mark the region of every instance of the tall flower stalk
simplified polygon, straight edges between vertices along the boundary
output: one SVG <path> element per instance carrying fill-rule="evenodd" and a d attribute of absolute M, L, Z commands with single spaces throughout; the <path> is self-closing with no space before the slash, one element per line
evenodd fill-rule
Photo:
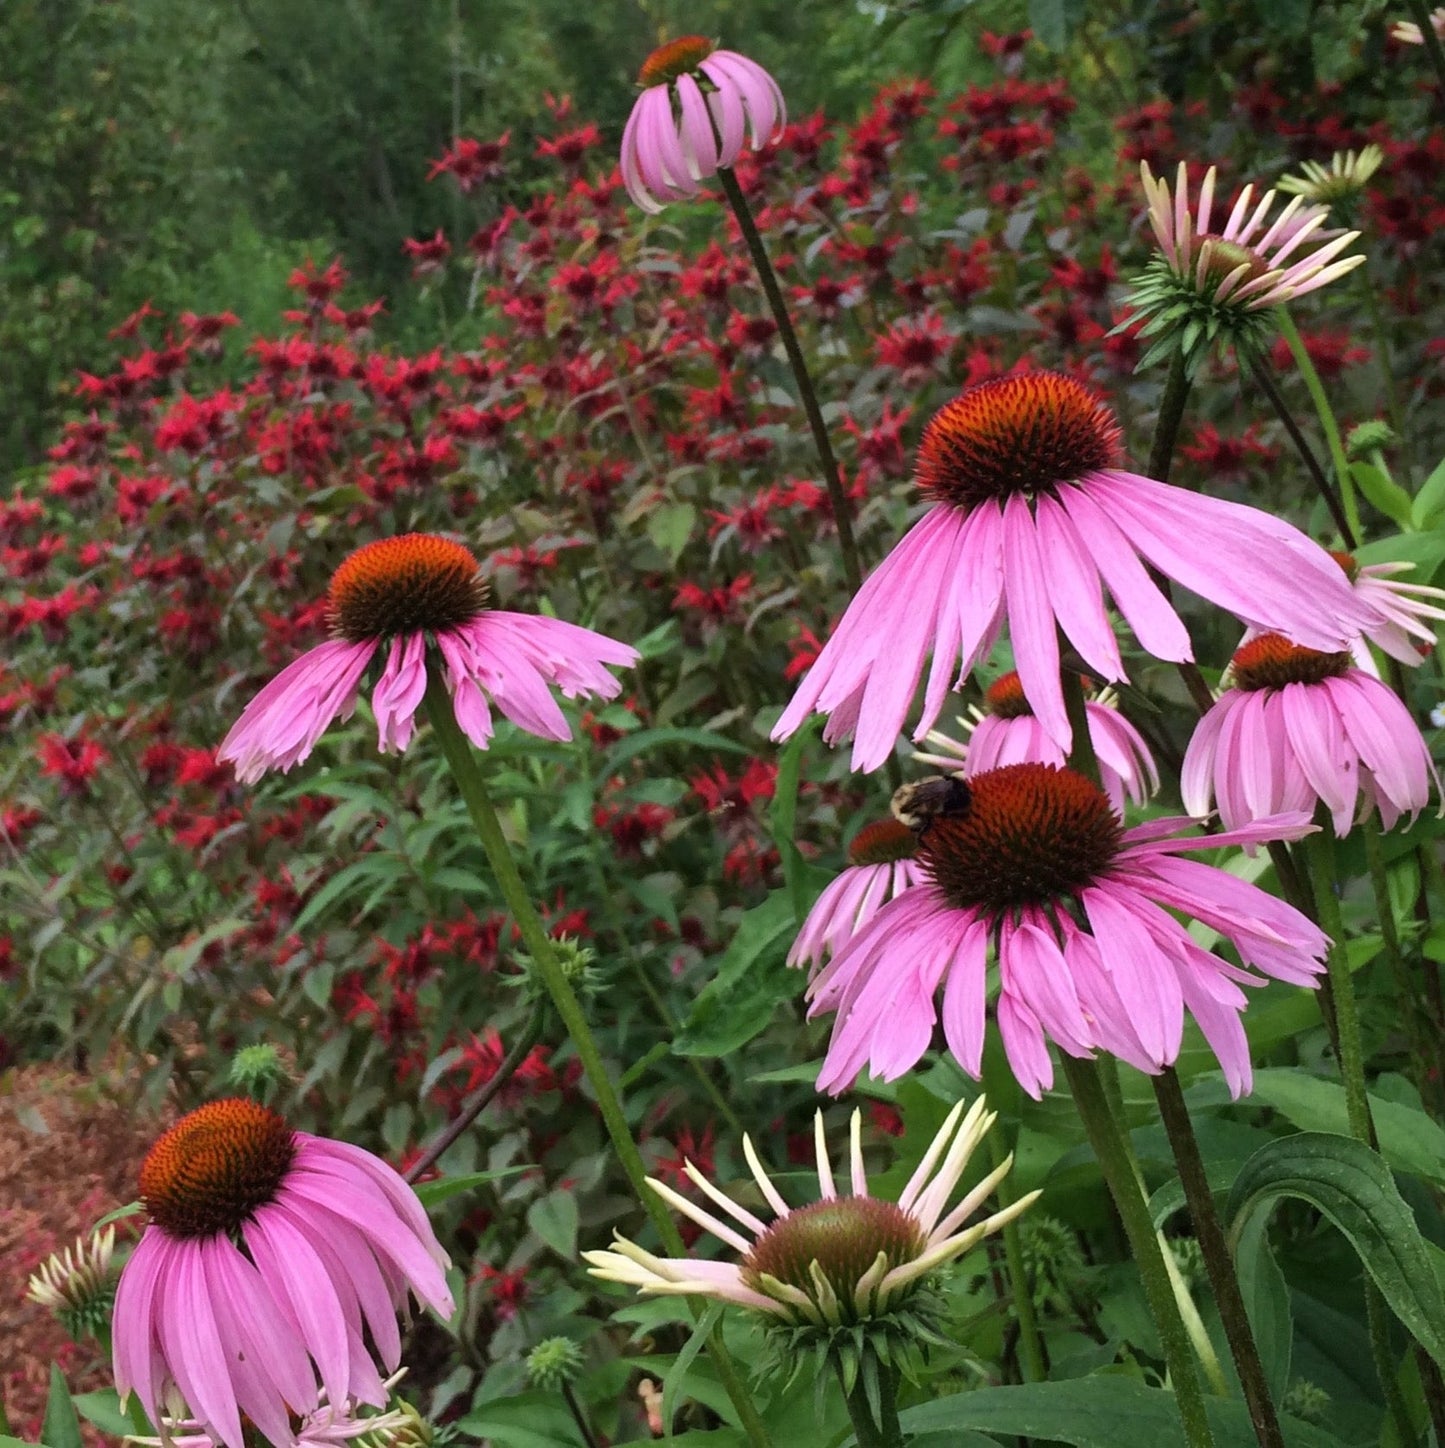
<path fill-rule="evenodd" d="M 836 523 L 845 574 L 850 590 L 856 594 L 861 585 L 862 572 L 852 525 L 852 505 L 843 488 L 840 473 L 812 380 L 773 268 L 745 196 L 731 167 L 719 167 L 718 178 L 739 226 L 778 329 L 806 415 Z"/>
<path fill-rule="evenodd" d="M 433 668 L 428 674 L 424 706 L 500 890 L 538 974 L 569 1035 L 598 1104 L 607 1133 L 628 1180 L 643 1203 L 667 1250 L 680 1255 L 685 1250 L 681 1236 L 662 1203 L 646 1189 L 647 1173 L 618 1096 L 584 1012 L 516 866 L 475 756 L 457 721 L 445 684 Z M 767 1448 L 770 1440 L 753 1400 L 737 1372 L 718 1329 L 708 1338 L 709 1354 L 753 1448 Z"/>

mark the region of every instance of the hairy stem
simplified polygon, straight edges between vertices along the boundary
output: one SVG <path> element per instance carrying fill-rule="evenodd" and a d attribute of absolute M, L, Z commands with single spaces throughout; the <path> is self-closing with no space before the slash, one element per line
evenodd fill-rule
<path fill-rule="evenodd" d="M 1320 830 L 1305 840 L 1320 926 L 1331 939 L 1327 961 L 1333 1006 L 1338 1060 L 1344 1086 L 1350 1133 L 1372 1149 L 1378 1146 L 1368 1099 L 1363 1048 L 1354 986 L 1344 947 L 1344 925 L 1337 892 L 1337 874 L 1332 827 L 1328 817 L 1323 817 Z M 1368 1280 L 1364 1285 L 1369 1336 L 1379 1384 L 1401 1445 L 1412 1445 L 1417 1441 L 1397 1378 L 1397 1367 L 1389 1342 L 1389 1312 L 1379 1290 Z"/>
<path fill-rule="evenodd" d="M 1326 440 L 1346 516 L 1356 539 L 1362 539 L 1363 533 L 1353 481 L 1337 421 L 1320 378 L 1296 325 L 1286 309 L 1281 307 L 1276 310 L 1279 327 L 1309 393 Z"/>
<path fill-rule="evenodd" d="M 611 1143 L 634 1191 L 653 1222 L 666 1251 L 673 1256 L 685 1256 L 685 1246 L 668 1210 L 647 1185 L 645 1166 L 582 1006 L 557 958 L 552 941 L 520 877 L 474 753 L 456 721 L 444 684 L 434 671 L 430 671 L 425 699 L 427 714 L 507 906 L 544 985 L 567 1030 L 597 1101 Z M 740 1378 L 718 1328 L 708 1338 L 709 1354 L 753 1448 L 770 1448 L 770 1439 L 751 1394 Z"/>
<path fill-rule="evenodd" d="M 716 174 L 737 220 L 778 329 L 796 383 L 813 438 L 836 523 L 845 576 L 851 592 L 856 593 L 861 585 L 862 573 L 852 525 L 852 508 L 844 489 L 815 390 L 774 271 L 745 196 L 731 168 L 722 166 Z"/>
<path fill-rule="evenodd" d="M 1193 1225 L 1260 1448 L 1284 1448 L 1284 1440 L 1217 1209 L 1178 1077 L 1172 1066 L 1153 1078 L 1155 1094 L 1180 1176 Z"/>
<path fill-rule="evenodd" d="M 1211 1448 L 1214 1442 L 1194 1357 L 1150 1214 L 1119 1126 L 1109 1106 L 1095 1062 L 1061 1054 L 1062 1065 L 1082 1121 L 1123 1224 L 1160 1338 L 1188 1448 Z"/>
<path fill-rule="evenodd" d="M 1019 1344 L 1023 1379 L 1027 1382 L 1043 1381 L 1048 1373 L 1033 1300 L 1032 1288 L 1024 1262 L 1018 1218 L 1011 1218 L 1002 1229 L 1006 1265 L 1019 1331 Z M 1001 1167 L 1006 1156 L 1000 1132 L 993 1131 L 988 1134 L 994 1168 Z M 1005 1176 L 997 1189 L 1000 1208 L 1007 1208 L 1016 1198 L 1009 1176 Z"/>
<path fill-rule="evenodd" d="M 1347 548 L 1352 550 L 1358 546 L 1359 536 L 1322 467 L 1297 424 L 1266 363 L 1256 356 L 1248 359 L 1255 379 L 1265 393 L 1306 467 Z"/>
<path fill-rule="evenodd" d="M 1180 427 L 1191 386 L 1182 352 L 1176 352 L 1172 360 L 1160 403 L 1146 471 L 1147 476 L 1161 482 L 1167 482 Z"/>

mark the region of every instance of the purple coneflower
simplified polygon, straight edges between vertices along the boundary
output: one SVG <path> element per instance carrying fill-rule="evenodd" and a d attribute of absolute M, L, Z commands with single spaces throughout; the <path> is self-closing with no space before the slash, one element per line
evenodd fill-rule
<path fill-rule="evenodd" d="M 648 1183 L 666 1202 L 740 1253 L 741 1262 L 660 1258 L 619 1236 L 609 1251 L 583 1252 L 593 1276 L 634 1286 L 645 1295 L 700 1295 L 759 1312 L 776 1322 L 817 1327 L 863 1323 L 898 1309 L 929 1274 L 967 1251 L 1030 1206 L 1040 1193 L 1033 1192 L 978 1222 L 964 1226 L 1012 1168 L 1012 1156 L 990 1172 L 950 1211 L 944 1211 L 973 1153 L 997 1119 L 980 1096 L 964 1116 L 964 1102 L 955 1104 L 897 1201 L 870 1195 L 861 1152 L 861 1115 L 855 1111 L 851 1120 L 849 1189 L 840 1195 L 827 1149 L 821 1112 L 814 1118 L 819 1199 L 797 1208 L 788 1206 L 745 1135 L 743 1151 L 757 1187 L 775 1218 L 770 1224 L 732 1200 L 688 1162 L 684 1169 L 695 1187 L 739 1225 L 730 1225 L 653 1178 Z"/>
<path fill-rule="evenodd" d="M 1212 346 L 1232 345 L 1256 356 L 1272 329 L 1267 317 L 1269 309 L 1323 287 L 1366 261 L 1363 254 L 1339 257 L 1359 236 L 1359 231 L 1322 233 L 1329 210 L 1295 195 L 1272 220 L 1276 191 L 1266 191 L 1256 203 L 1253 184 L 1245 185 L 1226 214 L 1215 206 L 1216 167 L 1209 168 L 1200 188 L 1197 206 L 1191 213 L 1187 165 L 1180 163 L 1172 196 L 1168 182 L 1154 177 L 1146 161 L 1141 163 L 1141 177 L 1148 204 L 1148 217 L 1161 251 L 1134 286 L 1129 300 L 1135 318 L 1146 320 L 1138 335 L 1157 339 L 1142 363 L 1180 351 L 1191 374 Z"/>
<path fill-rule="evenodd" d="M 972 718 L 959 718 L 969 737 L 964 743 L 934 731 L 923 742 L 940 753 L 916 752 L 916 760 L 970 776 L 1010 764 L 1035 761 L 1062 767 L 1068 762 L 1063 750 L 1038 724 L 1015 671 L 1009 671 L 985 690 L 983 711 L 971 707 Z M 1157 767 L 1144 737 L 1117 709 L 1112 691 L 1104 690 L 1084 703 L 1090 738 L 1105 792 L 1114 810 L 1122 816 L 1126 799 L 1141 807 L 1160 787 Z"/>
<path fill-rule="evenodd" d="M 819 894 L 787 956 L 787 965 L 817 967 L 872 919 L 883 904 L 922 880 L 913 859 L 918 847 L 913 831 L 895 819 L 884 819 L 863 826 L 848 847 L 849 865 Z"/>
<path fill-rule="evenodd" d="M 1155 657 L 1178 662 L 1193 658 L 1186 627 L 1144 564 L 1244 619 L 1259 619 L 1312 647 L 1345 648 L 1369 617 L 1331 557 L 1296 528 L 1260 510 L 1174 488 L 1116 467 L 1120 430 L 1111 409 L 1083 383 L 1052 372 L 1002 378 L 967 390 L 932 417 L 919 446 L 915 477 L 933 505 L 866 580 L 773 730 L 773 739 L 787 738 L 815 711 L 831 715 L 823 736 L 831 744 L 855 735 L 852 768 L 870 772 L 888 759 L 912 702 L 927 656 L 933 655 L 915 741 L 935 724 L 961 658 L 959 684 L 990 650 L 1006 620 L 1022 688 L 1041 729 L 1066 752 L 1072 743 L 1060 679 L 1059 630 L 1066 635 L 1095 677 L 1117 682 L 1127 678 L 1103 596 L 1106 588 L 1143 647 Z"/>
<path fill-rule="evenodd" d="M 390 645 L 372 700 L 381 752 L 406 750 L 427 685 L 429 639 L 440 654 L 441 670 L 461 729 L 478 748 L 486 748 L 494 731 L 488 700 L 518 727 L 547 740 L 569 741 L 571 729 L 547 687 L 555 683 L 569 699 L 583 694 L 613 699 L 621 687 L 604 665 L 632 666 L 638 659 L 635 649 L 592 631 L 557 619 L 490 609 L 476 557 L 461 544 L 439 536 L 414 533 L 370 543 L 349 555 L 335 572 L 327 595 L 334 638 L 293 661 L 252 699 L 222 743 L 217 758 L 235 763 L 238 780 L 254 784 L 268 769 L 287 771 L 307 758 L 328 725 L 352 714 L 365 670 L 383 645 Z"/>
<path fill-rule="evenodd" d="M 201 1432 L 227 1448 L 246 1448 L 242 1413 L 270 1443 L 288 1448 L 298 1441 L 291 1419 L 320 1409 L 319 1379 L 329 1403 L 384 1406 L 388 1395 L 374 1357 L 390 1372 L 401 1355 L 397 1314 L 412 1293 L 445 1318 L 454 1309 L 443 1271 L 449 1264 L 412 1189 L 381 1160 L 351 1145 L 291 1130 L 279 1115 L 247 1098 L 214 1101 L 184 1116 L 156 1142 L 141 1167 L 140 1187 L 150 1222 L 119 1278 L 112 1327 L 115 1378 L 122 1401 L 133 1391 L 155 1424 L 170 1393 L 178 1393 Z"/>
<path fill-rule="evenodd" d="M 1401 21 L 1393 24 L 1390 30 L 1391 37 L 1402 43 L 1418 45 L 1424 45 L 1424 34 L 1420 25 L 1414 21 Z M 1432 11 L 1429 16 L 1430 25 L 1437 38 L 1445 40 L 1445 6 Z"/>
<path fill-rule="evenodd" d="M 1353 660 L 1368 672 L 1377 672 L 1365 640 L 1398 661 L 1412 667 L 1420 665 L 1435 643 L 1435 632 L 1426 620 L 1445 619 L 1445 610 L 1428 600 L 1445 599 L 1445 590 L 1423 584 L 1404 581 L 1396 576 L 1413 570 L 1414 563 L 1398 561 L 1361 565 L 1351 553 L 1336 550 L 1332 555 L 1346 574 L 1358 599 L 1370 609 L 1372 617 L 1351 650 Z"/>
<path fill-rule="evenodd" d="M 838 1093 L 865 1068 L 887 1081 L 906 1073 L 927 1051 L 940 1015 L 948 1048 L 967 1073 L 979 1077 L 984 1039 L 989 950 L 996 952 L 999 986 L 996 1014 L 1006 1055 L 1022 1088 L 1037 1098 L 1054 1077 L 1047 1042 L 1081 1058 L 1102 1047 L 1146 1072 L 1157 1072 L 1177 1058 L 1187 1009 L 1217 1055 L 1232 1093 L 1247 1091 L 1251 1078 L 1240 984 L 1261 984 L 1260 978 L 1201 948 L 1172 911 L 1198 919 L 1232 942 L 1245 966 L 1295 985 L 1314 986 L 1328 942 L 1321 930 L 1293 908 L 1221 869 L 1177 857 L 1184 852 L 1298 837 L 1313 830 L 1307 814 L 1287 814 L 1214 836 L 1175 837 L 1194 821 L 1168 817 L 1125 830 L 1100 788 L 1075 771 L 1026 762 L 973 776 L 966 805 L 937 815 L 921 828 L 918 861 L 926 881 L 886 904 L 811 982 L 812 1014 L 837 1013 L 818 1088 Z"/>
<path fill-rule="evenodd" d="M 746 141 L 757 151 L 781 130 L 786 120 L 785 102 L 776 81 L 757 63 L 702 36 L 689 35 L 660 46 L 644 62 L 637 81 L 642 88 L 625 128 L 621 148 L 621 172 L 630 197 L 646 212 L 658 213 L 665 203 L 698 195 L 703 181 L 735 163 Z"/>
<path fill-rule="evenodd" d="M 1404 814 L 1415 815 L 1427 804 L 1434 770 L 1421 733 L 1398 696 L 1378 679 L 1353 665 L 1347 652 L 1323 653 L 1298 647 L 1274 633 L 1251 638 L 1235 654 L 1229 670 L 1229 687 L 1195 729 L 1181 769 L 1181 792 L 1186 810 L 1202 818 L 1215 800 L 1225 827 L 1236 830 L 1269 815 L 1312 810 L 1319 801 L 1330 811 L 1336 835 L 1342 836 L 1373 807 L 1387 830 Z"/>

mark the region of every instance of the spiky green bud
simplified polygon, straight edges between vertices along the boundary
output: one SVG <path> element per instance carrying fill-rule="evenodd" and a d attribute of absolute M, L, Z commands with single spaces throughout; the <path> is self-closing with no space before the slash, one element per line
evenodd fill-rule
<path fill-rule="evenodd" d="M 544 1340 L 535 1345 L 525 1360 L 528 1379 L 534 1387 L 546 1391 L 557 1391 L 574 1381 L 582 1369 L 584 1360 L 581 1348 L 574 1340 L 564 1336 L 556 1336 Z"/>

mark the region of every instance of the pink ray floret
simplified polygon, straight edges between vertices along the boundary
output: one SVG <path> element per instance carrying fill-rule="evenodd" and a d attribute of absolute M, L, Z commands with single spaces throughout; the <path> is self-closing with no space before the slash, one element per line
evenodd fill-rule
<path fill-rule="evenodd" d="M 1037 762 L 1063 767 L 1068 761 L 1064 751 L 1041 727 L 1023 697 L 1016 673 L 1006 674 L 986 691 L 985 699 L 989 712 L 971 711 L 975 718 L 958 720 L 969 734 L 965 743 L 931 730 L 924 742 L 933 753 L 920 750 L 914 756 L 921 762 L 963 774 L 964 778 L 1014 763 Z M 1111 691 L 1085 702 L 1085 715 L 1102 785 L 1114 811 L 1122 816 L 1126 800 L 1140 807 L 1159 789 L 1159 773 L 1146 740 L 1134 725 L 1117 709 Z"/>
<path fill-rule="evenodd" d="M 444 1272 L 449 1264 L 411 1188 L 379 1158 L 347 1144 L 273 1126 L 281 1120 L 250 1101 L 213 1102 L 183 1119 L 158 1142 L 141 1174 L 151 1220 L 119 1279 L 112 1326 L 115 1379 L 123 1401 L 133 1391 L 153 1423 L 178 1393 L 192 1422 L 214 1443 L 246 1448 L 243 1414 L 270 1443 L 288 1448 L 299 1441 L 291 1419 L 315 1413 L 326 1403 L 385 1406 L 388 1394 L 381 1375 L 396 1369 L 401 1351 L 397 1316 L 413 1294 L 445 1319 L 454 1311 Z M 275 1156 L 277 1142 L 289 1143 L 289 1155 Z"/>
<path fill-rule="evenodd" d="M 1277 815 L 1222 834 L 1178 837 L 1195 822 L 1173 817 L 1118 831 L 1116 850 L 1083 879 L 1053 898 L 959 899 L 957 869 L 991 841 L 970 838 L 960 821 L 936 821 L 924 835 L 920 861 L 928 878 L 884 906 L 811 982 L 809 1015 L 835 1014 L 834 1030 L 817 1086 L 836 1095 L 866 1069 L 883 1080 L 895 1080 L 918 1064 L 941 1021 L 949 1051 L 975 1079 L 980 1075 L 986 1025 L 990 951 L 997 958 L 998 992 L 993 1010 L 1008 1061 L 1021 1086 L 1036 1099 L 1054 1081 L 1048 1043 L 1076 1057 L 1103 1049 L 1153 1074 L 1177 1060 L 1186 1012 L 1192 1015 L 1215 1053 L 1234 1096 L 1247 1091 L 1252 1080 L 1241 986 L 1262 984 L 1264 977 L 1312 987 L 1321 972 L 1328 939 L 1307 917 L 1257 887 L 1221 869 L 1178 857 L 1186 852 L 1300 837 L 1314 828 L 1307 813 Z M 1028 763 L 973 778 L 974 812 L 987 795 L 1040 788 L 1046 801 L 1060 782 L 1070 789 L 1039 815 L 1037 848 L 1047 870 L 1049 834 L 1091 790 L 1099 809 L 1109 808 L 1099 789 L 1071 772 Z M 1198 945 L 1176 913 L 1210 926 L 1233 945 L 1246 968 L 1240 969 Z"/>
<path fill-rule="evenodd" d="M 644 64 L 641 81 L 644 87 L 625 126 L 621 148 L 621 172 L 630 197 L 646 212 L 659 213 L 665 203 L 698 195 L 703 181 L 734 165 L 745 144 L 758 151 L 781 131 L 786 119 L 785 101 L 776 82 L 759 64 L 736 52 L 713 48 L 711 41 L 690 35 L 663 46 Z"/>
<path fill-rule="evenodd" d="M 416 533 L 364 546 L 345 561 L 332 583 L 331 610 L 337 625 L 360 630 L 363 636 L 329 640 L 291 663 L 252 699 L 221 745 L 217 758 L 234 763 L 240 781 L 252 784 L 270 770 L 287 771 L 307 758 L 330 723 L 352 715 L 366 669 L 381 649 L 386 653 L 372 699 L 380 752 L 402 752 L 409 746 L 427 686 L 431 643 L 434 639 L 441 673 L 460 727 L 477 747 L 486 748 L 493 734 L 492 705 L 517 726 L 545 740 L 569 741 L 571 728 L 548 688 L 556 685 L 565 697 L 615 698 L 622 687 L 607 667 L 635 665 L 637 650 L 601 634 L 555 618 L 487 609 L 473 556 L 451 540 Z M 398 631 L 388 626 L 398 617 L 411 618 L 419 605 L 444 609 L 437 618 Z"/>
<path fill-rule="evenodd" d="M 1174 274 L 1202 288 L 1212 283 L 1211 300 L 1253 311 L 1266 309 L 1323 287 L 1366 261 L 1363 253 L 1337 259 L 1360 235 L 1357 230 L 1334 235 L 1318 247 L 1329 208 L 1310 204 L 1296 194 L 1272 221 L 1268 220 L 1277 194 L 1270 189 L 1255 203 L 1253 184 L 1244 186 L 1217 231 L 1210 229 L 1215 218 L 1214 193 L 1217 171 L 1211 166 L 1203 179 L 1195 212 L 1190 211 L 1187 165 L 1180 162 L 1173 196 L 1166 180 L 1154 177 L 1146 161 L 1141 163 L 1141 177 L 1148 204 L 1148 217 L 1162 252 Z"/>
<path fill-rule="evenodd" d="M 1194 657 L 1185 624 L 1148 572 L 1150 568 L 1243 619 L 1268 619 L 1268 626 L 1316 649 L 1346 648 L 1372 617 L 1330 555 L 1291 525 L 1257 509 L 1175 488 L 1107 465 L 1118 430 L 1103 402 L 1074 380 L 1053 374 L 1026 374 L 968 390 L 934 417 L 919 448 L 919 480 L 936 502 L 865 581 L 773 730 L 775 741 L 792 736 L 812 711 L 830 715 L 823 737 L 832 744 L 853 737 L 852 768 L 870 772 L 889 758 L 931 656 L 915 741 L 932 729 L 950 692 L 984 659 L 1007 624 L 1022 689 L 1042 730 L 1066 753 L 1073 740 L 1060 684 L 1060 631 L 1096 678 L 1114 682 L 1127 678 L 1106 602 L 1107 593 L 1148 654 L 1179 663 Z M 1052 429 L 1052 448 L 1027 451 Z M 1062 458 L 1071 477 L 1049 474 Z"/>
<path fill-rule="evenodd" d="M 1422 734 L 1399 697 L 1376 677 L 1350 664 L 1346 655 L 1322 656 L 1294 648 L 1268 633 L 1248 641 L 1237 651 L 1231 670 L 1232 684 L 1196 727 L 1181 768 L 1181 794 L 1186 810 L 1203 818 L 1215 804 L 1227 828 L 1241 828 L 1267 815 L 1325 807 L 1340 838 L 1373 810 L 1388 831 L 1405 815 L 1412 819 L 1429 803 L 1431 784 L 1440 785 Z"/>

